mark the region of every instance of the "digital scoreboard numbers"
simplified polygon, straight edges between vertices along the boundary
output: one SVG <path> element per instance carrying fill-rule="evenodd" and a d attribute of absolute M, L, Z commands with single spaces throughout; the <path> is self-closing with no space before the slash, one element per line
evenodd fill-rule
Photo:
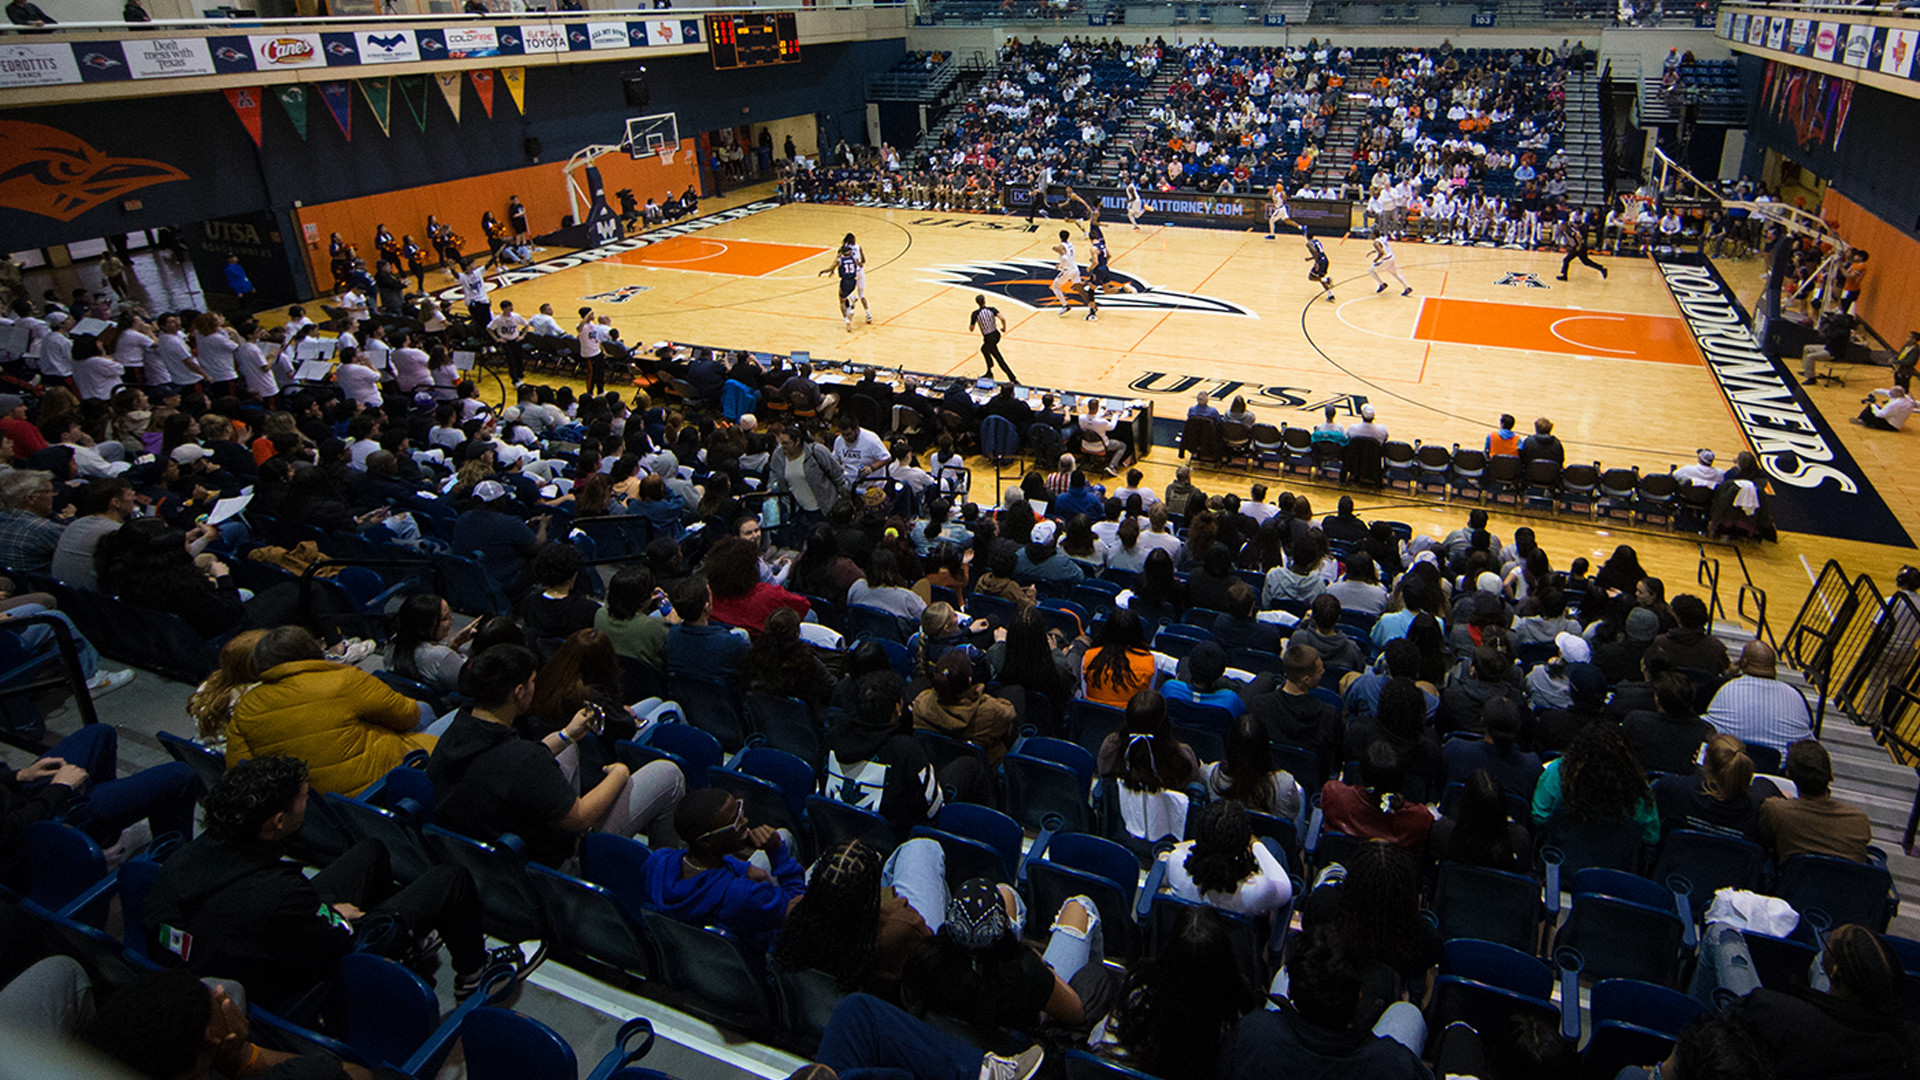
<path fill-rule="evenodd" d="M 800 52 L 795 13 L 790 12 L 710 14 L 705 17 L 713 66 L 719 70 L 743 68 L 799 62 Z"/>

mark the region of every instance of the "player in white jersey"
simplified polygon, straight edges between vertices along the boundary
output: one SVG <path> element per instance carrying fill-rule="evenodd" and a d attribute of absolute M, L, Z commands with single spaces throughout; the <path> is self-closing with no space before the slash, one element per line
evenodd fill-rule
<path fill-rule="evenodd" d="M 1389 241 L 1383 236 L 1377 235 L 1372 239 L 1372 263 L 1369 268 L 1368 272 L 1378 284 L 1377 293 L 1385 291 L 1389 286 L 1380 276 L 1380 272 L 1385 271 L 1403 286 L 1402 296 L 1411 296 L 1413 291 L 1398 269 L 1396 256 Z"/>
<path fill-rule="evenodd" d="M 1060 302 L 1059 316 L 1068 314 L 1072 305 L 1066 293 L 1067 288 L 1080 286 L 1081 278 L 1074 247 L 1068 230 L 1059 230 L 1059 242 L 1052 247 L 1057 256 L 1056 275 L 1050 289 Z"/>
<path fill-rule="evenodd" d="M 873 322 L 865 291 L 864 252 L 856 241 L 854 234 L 848 232 L 843 240 L 842 249 L 852 257 L 857 268 L 855 279 L 855 296 L 865 314 L 865 322 L 869 324 Z M 849 313 L 852 305 L 848 303 Z"/>
<path fill-rule="evenodd" d="M 1126 203 L 1125 208 L 1127 216 L 1132 226 L 1133 231 L 1140 231 L 1139 220 L 1146 210 L 1145 204 L 1137 184 L 1133 179 L 1129 179 L 1125 191 Z"/>
<path fill-rule="evenodd" d="M 1277 222 L 1285 221 L 1288 225 L 1298 227 L 1291 217 L 1288 208 L 1283 183 L 1275 182 L 1270 193 L 1270 200 L 1267 210 L 1267 222 L 1268 230 L 1265 238 L 1269 240 L 1275 239 L 1275 227 Z"/>

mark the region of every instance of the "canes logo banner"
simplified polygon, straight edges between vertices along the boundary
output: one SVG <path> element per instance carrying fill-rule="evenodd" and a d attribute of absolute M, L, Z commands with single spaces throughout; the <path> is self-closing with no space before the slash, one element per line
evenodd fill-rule
<path fill-rule="evenodd" d="M 59 129 L 30 122 L 0 120 L 0 205 L 65 222 L 132 191 L 160 183 L 189 179 L 186 173 L 159 161 L 114 157 Z"/>
<path fill-rule="evenodd" d="M 1046 260 L 1018 259 L 928 267 L 922 270 L 939 276 L 923 280 L 935 284 L 954 285 L 995 295 L 1030 310 L 1059 307 L 1050 287 L 1056 275 L 1055 263 Z M 1126 274 L 1110 271 L 1109 278 L 1112 285 L 1131 290 L 1100 294 L 1100 307 L 1116 310 L 1138 310 L 1216 314 L 1257 319 L 1258 315 L 1245 307 L 1216 298 L 1154 287 L 1145 281 Z M 1091 287 L 1091 279 L 1083 276 L 1081 288 Z"/>

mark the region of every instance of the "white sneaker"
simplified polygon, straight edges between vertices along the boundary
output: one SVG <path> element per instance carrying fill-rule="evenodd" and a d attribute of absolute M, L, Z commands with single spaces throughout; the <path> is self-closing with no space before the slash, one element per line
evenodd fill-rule
<path fill-rule="evenodd" d="M 88 688 L 93 697 L 97 698 L 125 686 L 133 680 L 135 673 L 132 669 L 120 669 L 116 670 L 99 670 L 88 682 Z"/>
<path fill-rule="evenodd" d="M 1090 311 L 1084 316 L 1085 321 L 1098 321 L 1097 311 Z"/>
<path fill-rule="evenodd" d="M 865 323 L 870 324 L 874 321 L 870 311 L 865 313 Z"/>
<path fill-rule="evenodd" d="M 1037 1073 L 1044 1060 L 1044 1049 L 1037 1044 L 1013 1058 L 992 1054 L 983 1055 L 979 1076 L 980 1080 L 1028 1080 Z"/>
<path fill-rule="evenodd" d="M 1070 314 L 1071 309 L 1071 305 L 1064 303 L 1057 313 L 1060 316 L 1065 316 Z"/>

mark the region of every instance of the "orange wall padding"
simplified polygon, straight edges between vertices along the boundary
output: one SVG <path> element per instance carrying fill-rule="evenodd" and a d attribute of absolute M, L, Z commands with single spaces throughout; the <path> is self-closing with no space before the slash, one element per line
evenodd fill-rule
<path fill-rule="evenodd" d="M 436 260 L 425 238 L 426 217 L 431 213 L 462 236 L 466 254 L 485 253 L 487 246 L 480 222 L 482 213 L 490 209 L 504 224 L 509 196 L 518 195 L 527 210 L 530 227 L 536 236 L 555 230 L 570 211 L 563 176 L 564 160 L 425 186 L 298 208 L 295 213 L 306 235 L 308 273 L 316 294 L 332 293 L 328 241 L 334 231 L 355 247 L 371 268 L 375 260 L 374 235 L 377 226 L 384 223 L 397 239 L 409 233 Z M 683 139 L 671 166 L 656 157 L 635 161 L 624 153 L 608 153 L 595 160 L 604 180 L 609 205 L 618 213 L 620 204 L 615 192 L 630 187 L 641 206 L 649 197 L 659 201 L 666 193 L 678 194 L 697 182 L 693 139 Z"/>
<path fill-rule="evenodd" d="M 1851 246 L 1868 251 L 1870 256 L 1858 306 L 1859 315 L 1895 348 L 1899 348 L 1910 331 L 1920 330 L 1920 291 L 1912 284 L 1920 273 L 1920 242 L 1830 188 L 1821 204 L 1821 214 Z"/>

